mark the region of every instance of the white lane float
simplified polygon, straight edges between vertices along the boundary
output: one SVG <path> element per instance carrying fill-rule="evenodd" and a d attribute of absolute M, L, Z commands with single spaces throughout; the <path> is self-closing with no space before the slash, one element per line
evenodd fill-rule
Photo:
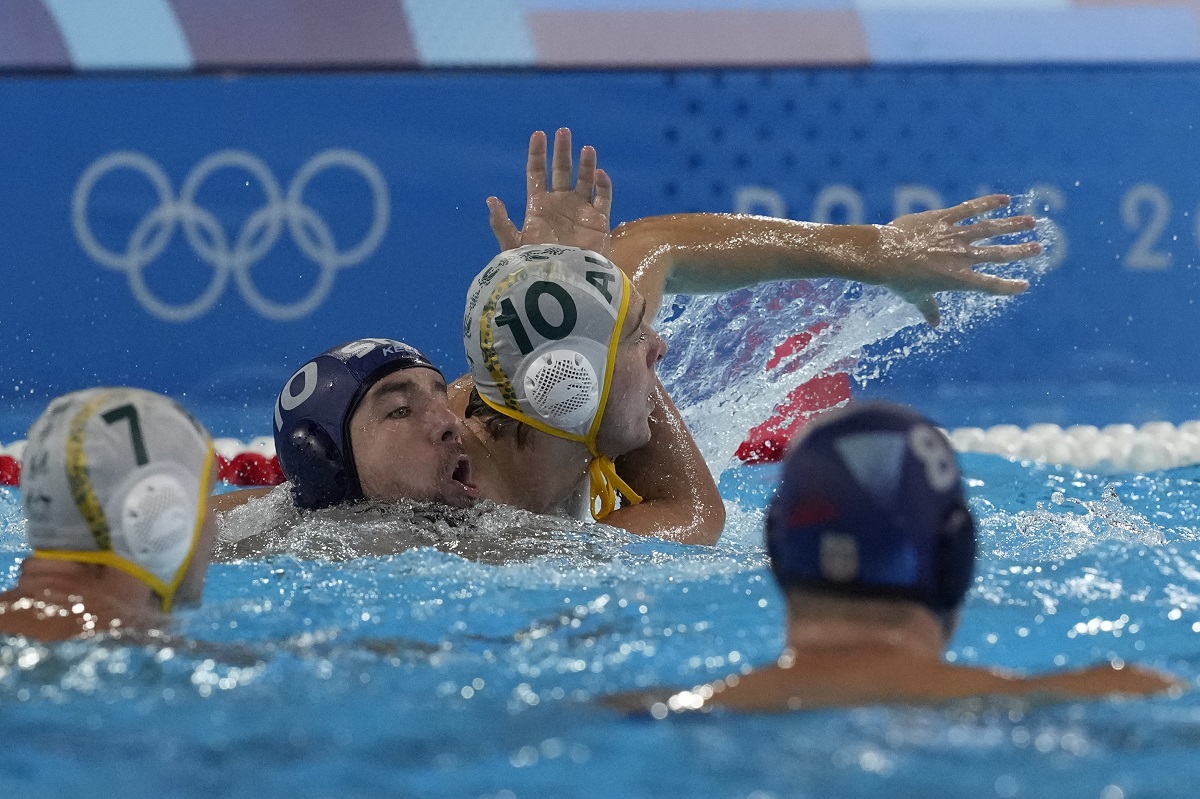
<path fill-rule="evenodd" d="M 1040 423 L 1023 428 L 1008 423 L 987 428 L 967 427 L 945 431 L 956 451 L 997 455 L 1016 460 L 1027 460 L 1075 466 L 1084 470 L 1150 472 L 1200 463 L 1200 419 L 1176 425 L 1163 421 L 1149 422 L 1138 427 L 1130 424 L 1113 424 L 1100 428 L 1090 425 L 1074 425 L 1064 428 L 1054 424 Z M 214 441 L 222 480 L 238 486 L 261 486 L 276 485 L 284 481 L 272 437 L 260 436 L 245 442 L 232 438 L 219 438 Z M 17 441 L 0 447 L 0 485 L 18 486 L 25 441 Z"/>

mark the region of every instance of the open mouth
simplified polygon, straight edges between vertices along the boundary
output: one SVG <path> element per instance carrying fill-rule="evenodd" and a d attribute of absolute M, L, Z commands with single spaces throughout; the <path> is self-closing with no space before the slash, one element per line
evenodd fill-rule
<path fill-rule="evenodd" d="M 479 497 L 479 489 L 472 481 L 470 458 L 464 454 L 458 458 L 451 476 L 452 481 L 458 485 L 460 489 L 473 498 Z"/>

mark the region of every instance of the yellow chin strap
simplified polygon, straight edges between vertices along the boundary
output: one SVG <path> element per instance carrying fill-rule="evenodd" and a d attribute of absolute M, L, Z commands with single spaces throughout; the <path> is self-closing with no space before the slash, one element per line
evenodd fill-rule
<path fill-rule="evenodd" d="M 631 293 L 631 285 L 627 276 L 621 273 L 625 285 L 620 306 L 608 346 L 603 390 L 596 414 L 586 436 L 582 436 L 557 429 L 523 412 L 511 381 L 501 369 L 493 345 L 492 321 L 495 315 L 498 299 L 517 277 L 513 275 L 499 284 L 484 307 L 479 327 L 482 350 L 485 356 L 485 365 L 506 401 L 505 405 L 497 404 L 479 392 L 481 399 L 493 409 L 547 434 L 585 444 L 593 457 L 588 468 L 590 491 L 589 508 L 594 519 L 601 521 L 616 509 L 618 491 L 633 505 L 640 504 L 644 499 L 618 476 L 613 460 L 599 452 L 597 439 L 609 396 L 619 340 L 627 314 Z"/>
<path fill-rule="evenodd" d="M 603 520 L 616 509 L 616 492 L 619 491 L 633 505 L 640 504 L 643 498 L 616 474 L 614 462 L 606 456 L 596 455 L 589 465 L 591 508 L 592 515 L 597 520 Z M 600 501 L 600 508 L 596 508 L 597 497 Z"/>
<path fill-rule="evenodd" d="M 82 407 L 72 421 L 67 442 L 67 476 L 75 503 L 92 533 L 99 549 L 86 551 L 48 550 L 33 550 L 34 557 L 108 566 L 129 574 L 151 588 L 161 599 L 163 612 L 170 612 L 175 595 L 187 572 L 196 550 L 207 513 L 206 489 L 215 459 L 213 446 L 210 441 L 201 480 L 199 507 L 188 554 L 170 583 L 163 580 L 136 563 L 121 556 L 112 550 L 110 526 L 95 492 L 88 469 L 87 458 L 84 442 L 87 424 L 96 411 L 108 398 L 108 394 L 102 394 Z"/>
<path fill-rule="evenodd" d="M 644 499 L 617 474 L 614 460 L 599 453 L 595 440 L 608 392 L 607 380 L 600 408 L 588 436 L 580 436 L 559 430 L 520 411 L 496 404 L 480 393 L 480 398 L 491 408 L 547 434 L 585 444 L 593 457 L 588 467 L 590 491 L 590 510 L 593 518 L 600 522 L 616 509 L 618 491 L 633 505 L 640 504 Z"/>

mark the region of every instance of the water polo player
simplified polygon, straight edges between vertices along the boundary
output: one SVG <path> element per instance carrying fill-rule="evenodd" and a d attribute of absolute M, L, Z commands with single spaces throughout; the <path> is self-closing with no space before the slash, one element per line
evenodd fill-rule
<path fill-rule="evenodd" d="M 650 325 L 646 303 L 620 269 L 598 253 L 571 247 L 535 245 L 501 253 L 475 279 L 469 289 L 463 324 L 464 342 L 475 390 L 465 410 L 466 424 L 480 448 L 471 453 L 484 496 L 539 512 L 593 517 L 638 532 L 652 532 L 694 542 L 712 543 L 723 525 L 723 506 L 713 480 L 657 379 L 656 366 L 667 347 Z M 655 423 L 698 469 L 688 472 L 673 452 L 663 452 L 662 434 L 656 450 L 641 452 L 655 438 Z M 635 482 L 623 478 L 615 460 L 634 454 Z M 618 511 L 618 493 L 625 501 Z"/>
<path fill-rule="evenodd" d="M 479 496 L 462 439 L 463 425 L 449 407 L 443 374 L 423 354 L 402 342 L 371 337 L 335 347 L 305 363 L 285 385 L 276 402 L 273 427 L 278 457 L 296 507 L 314 509 L 363 499 L 436 501 L 463 508 L 474 503 Z"/>
<path fill-rule="evenodd" d="M 175 402 L 151 392 L 125 388 L 106 388 L 77 392 L 55 399 L 28 432 L 21 487 L 32 556 L 24 560 L 16 587 L 0 595 L 0 632 L 23 634 L 48 641 L 125 629 L 142 629 L 156 625 L 176 605 L 199 602 L 215 538 L 215 527 L 206 513 L 207 500 L 216 478 L 211 437 L 203 427 Z"/>
<path fill-rule="evenodd" d="M 527 166 L 528 201 L 524 229 L 515 228 L 498 198 L 489 198 L 492 228 L 505 249 L 529 244 L 552 243 L 586 246 L 604 253 L 627 273 L 633 286 L 630 315 L 647 323 L 654 317 L 664 291 L 701 293 L 726 290 L 773 279 L 839 276 L 883 284 L 916 303 L 931 323 L 938 318 L 933 292 L 958 289 L 1010 294 L 1025 290 L 1027 283 L 974 272 L 974 265 L 1026 257 L 1041 251 L 1039 243 L 975 246 L 976 240 L 1031 229 L 1035 221 L 1025 216 L 964 223 L 968 218 L 1000 208 L 1009 201 L 1003 194 L 984 197 L 947 209 L 907 215 L 888 225 L 824 225 L 740 215 L 684 214 L 641 219 L 609 232 L 611 182 L 597 166 L 594 149 L 582 149 L 578 179 L 573 187 L 569 131 L 561 129 L 556 137 L 552 172 L 547 172 L 545 135 L 537 131 L 530 139 Z M 634 531 L 694 542 L 714 542 L 723 526 L 724 508 L 707 467 L 669 397 L 656 383 L 650 442 L 616 460 L 616 472 L 643 503 L 625 505 L 606 517 L 607 522 Z M 515 458 L 528 459 L 534 451 L 498 443 L 504 430 L 516 427 L 519 441 L 527 440 L 530 426 L 505 425 L 507 417 L 473 395 L 470 376 L 451 387 L 451 405 L 464 418 L 472 411 L 463 442 L 475 461 L 476 478 L 484 496 L 537 511 L 586 513 L 586 495 L 576 501 L 562 491 L 562 483 L 571 483 L 596 458 L 578 443 L 556 436 L 536 440 L 538 453 L 570 445 L 571 468 L 534 478 Z M 216 507 L 227 508 L 261 491 L 222 495 Z M 558 454 L 532 460 L 533 468 L 557 462 Z M 616 486 L 610 476 L 603 485 Z"/>
<path fill-rule="evenodd" d="M 1166 691 L 1177 684 L 1170 677 L 1137 667 L 1104 664 L 1085 670 L 1022 678 L 981 667 L 952 665 L 943 658 L 974 575 L 976 539 L 955 455 L 941 431 L 910 409 L 882 403 L 868 403 L 829 413 L 811 425 L 789 453 L 777 494 L 768 511 L 766 539 L 771 568 L 787 602 L 786 648 L 776 665 L 684 691 L 643 693 L 612 698 L 609 703 L 622 708 L 647 710 L 660 718 L 671 712 L 721 707 L 752 712 L 888 702 L 927 703 L 987 694 L 1012 695 L 1045 694 L 1062 696 L 1143 695 Z"/>

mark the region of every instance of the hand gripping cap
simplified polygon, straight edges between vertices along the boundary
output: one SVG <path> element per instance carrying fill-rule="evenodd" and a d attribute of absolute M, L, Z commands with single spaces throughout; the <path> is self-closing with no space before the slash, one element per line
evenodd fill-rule
<path fill-rule="evenodd" d="M 884 403 L 865 403 L 830 413 L 813 423 L 788 453 L 777 495 L 770 505 L 767 523 L 767 544 L 773 570 L 780 585 L 856 596 L 901 598 L 918 601 L 943 618 L 959 607 L 972 581 L 975 555 L 975 529 L 965 501 L 957 459 L 944 435 L 930 422 L 909 409 Z"/>
<path fill-rule="evenodd" d="M 279 395 L 274 412 L 274 436 L 280 465 L 289 482 L 294 505 L 301 508 L 314 509 L 363 498 L 362 491 L 355 466 L 350 440 L 350 421 L 362 398 L 374 383 L 395 371 L 417 367 L 439 370 L 419 351 L 402 342 L 379 338 L 367 338 L 354 341 L 331 349 L 309 361 L 290 378 Z"/>

